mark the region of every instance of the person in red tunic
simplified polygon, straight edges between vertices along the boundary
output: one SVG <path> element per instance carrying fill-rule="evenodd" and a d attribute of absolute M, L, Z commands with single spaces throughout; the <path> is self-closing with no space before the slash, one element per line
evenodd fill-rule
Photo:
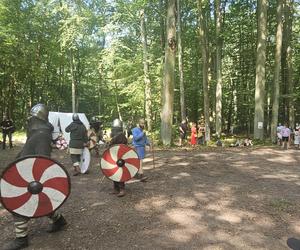
<path fill-rule="evenodd" d="M 196 123 L 192 123 L 191 134 L 191 145 L 194 146 L 196 145 L 197 137 L 197 132 Z"/>

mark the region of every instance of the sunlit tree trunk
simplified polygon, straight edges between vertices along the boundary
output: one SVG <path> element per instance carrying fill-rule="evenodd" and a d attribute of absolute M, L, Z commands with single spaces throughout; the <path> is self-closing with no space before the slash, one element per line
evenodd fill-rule
<path fill-rule="evenodd" d="M 208 54 L 207 29 L 205 20 L 204 15 L 204 8 L 206 1 L 204 0 L 198 0 L 199 24 L 199 33 L 201 45 L 202 57 L 202 64 L 203 84 L 204 106 L 205 129 L 205 139 L 206 141 L 210 141 L 210 124 L 209 101 L 208 80 Z"/>
<path fill-rule="evenodd" d="M 179 71 L 180 89 L 180 102 L 181 114 L 181 118 L 182 120 L 186 119 L 186 115 L 185 98 L 184 82 L 183 63 L 183 53 L 181 35 L 181 19 L 180 4 L 180 0 L 177 0 L 177 18 L 178 42 L 178 67 Z"/>
<path fill-rule="evenodd" d="M 280 83 L 279 85 L 280 75 L 281 58 L 282 40 L 282 28 L 283 24 L 282 15 L 282 6 L 283 8 L 282 0 L 277 0 L 277 22 L 276 43 L 275 58 L 274 75 L 273 96 L 272 113 L 271 134 L 271 139 L 275 144 L 277 140 L 277 131 L 278 117 L 279 103 Z"/>
<path fill-rule="evenodd" d="M 221 29 L 221 24 L 222 20 L 221 9 L 221 4 L 220 0 L 215 0 L 215 4 L 216 34 L 217 43 L 215 44 L 217 45 L 216 50 L 216 68 L 217 76 L 216 97 L 216 131 L 217 135 L 221 135 L 222 129 L 222 50 Z"/>
<path fill-rule="evenodd" d="M 254 128 L 254 139 L 263 139 L 264 135 L 263 122 L 264 124 L 264 111 L 265 89 L 265 74 L 266 52 L 266 48 L 267 26 L 267 0 L 258 0 L 257 19 L 258 19 L 257 46 L 256 70 L 255 93 L 255 105 Z"/>
<path fill-rule="evenodd" d="M 176 0 L 168 0 L 167 14 L 166 27 L 167 39 L 165 47 L 165 51 L 164 74 L 163 79 L 162 102 L 161 127 L 161 138 L 164 145 L 170 145 L 172 140 L 172 135 L 173 113 L 174 92 L 175 70 L 175 65 L 176 43 L 176 20 L 175 16 L 176 6 Z"/>
<path fill-rule="evenodd" d="M 144 74 L 145 94 L 145 111 L 147 126 L 148 130 L 151 131 L 152 129 L 152 120 L 151 105 L 152 107 L 151 98 L 151 84 L 149 76 L 149 69 L 148 56 L 147 43 L 147 39 L 145 23 L 145 16 L 144 9 L 142 9 L 140 13 L 141 23 L 141 35 L 143 47 L 143 58 Z"/>
<path fill-rule="evenodd" d="M 292 35 L 293 13 L 293 0 L 285 0 L 284 9 L 285 9 L 284 13 L 285 25 L 284 29 L 286 30 L 285 35 L 286 33 L 286 48 L 285 46 L 286 52 L 286 78 L 288 89 L 289 97 L 288 101 L 289 111 L 289 126 L 294 129 L 295 121 L 295 108 L 294 103 L 295 99 L 294 94 L 295 93 L 293 75 L 292 54 L 292 42 L 291 44 L 292 39 Z"/>
<path fill-rule="evenodd" d="M 74 59 L 75 61 L 74 56 L 72 50 L 70 52 L 70 68 L 71 74 L 72 90 L 72 112 L 75 113 L 76 113 L 76 84 L 74 69 Z"/>

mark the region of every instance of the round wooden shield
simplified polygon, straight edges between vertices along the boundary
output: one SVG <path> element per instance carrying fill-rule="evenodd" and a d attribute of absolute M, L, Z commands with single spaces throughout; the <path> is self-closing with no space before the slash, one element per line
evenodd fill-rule
<path fill-rule="evenodd" d="M 67 141 L 64 139 L 58 139 L 56 143 L 56 147 L 60 150 L 63 150 L 67 148 L 68 146 Z"/>
<path fill-rule="evenodd" d="M 104 175 L 110 179 L 114 181 L 120 182 L 124 182 L 129 180 L 135 176 L 138 171 L 140 167 L 140 161 L 137 154 L 135 150 L 125 145 L 121 144 L 118 144 L 111 147 L 104 152 L 101 159 L 101 168 Z"/>
<path fill-rule="evenodd" d="M 92 130 L 88 130 L 89 145 L 89 149 L 93 149 L 97 144 L 97 137 L 96 133 Z"/>
<path fill-rule="evenodd" d="M 88 170 L 90 163 L 91 155 L 89 150 L 86 146 L 83 150 L 82 155 L 81 153 L 81 158 L 80 167 L 81 173 L 86 173 Z"/>
<path fill-rule="evenodd" d="M 47 157 L 41 156 L 27 156 L 9 164 L 9 165 L 3 172 L 0 181 L 0 200 L 3 206 L 11 213 L 30 218 L 35 218 L 49 215 L 59 208 L 66 200 L 69 196 L 71 187 L 70 182 L 70 178 L 67 172 L 61 164 Z"/>

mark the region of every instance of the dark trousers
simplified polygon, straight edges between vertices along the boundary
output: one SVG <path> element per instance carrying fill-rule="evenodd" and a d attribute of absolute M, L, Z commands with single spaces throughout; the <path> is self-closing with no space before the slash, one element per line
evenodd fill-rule
<path fill-rule="evenodd" d="M 114 180 L 113 184 L 114 182 L 114 189 L 118 191 L 126 189 L 125 188 L 125 182 L 115 182 Z"/>
<path fill-rule="evenodd" d="M 11 149 L 12 147 L 12 133 L 10 132 L 6 133 L 2 133 L 3 140 L 2 147 L 4 150 L 6 146 L 6 137 L 8 136 L 9 141 L 9 145 Z"/>

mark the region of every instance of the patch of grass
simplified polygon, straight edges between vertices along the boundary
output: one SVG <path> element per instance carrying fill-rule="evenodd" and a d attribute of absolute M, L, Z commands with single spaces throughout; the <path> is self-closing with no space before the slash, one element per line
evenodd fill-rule
<path fill-rule="evenodd" d="M 293 210 L 294 206 L 295 205 L 291 202 L 283 198 L 279 199 L 274 199 L 270 201 L 269 206 L 274 210 L 277 212 L 288 212 L 292 210 Z"/>

